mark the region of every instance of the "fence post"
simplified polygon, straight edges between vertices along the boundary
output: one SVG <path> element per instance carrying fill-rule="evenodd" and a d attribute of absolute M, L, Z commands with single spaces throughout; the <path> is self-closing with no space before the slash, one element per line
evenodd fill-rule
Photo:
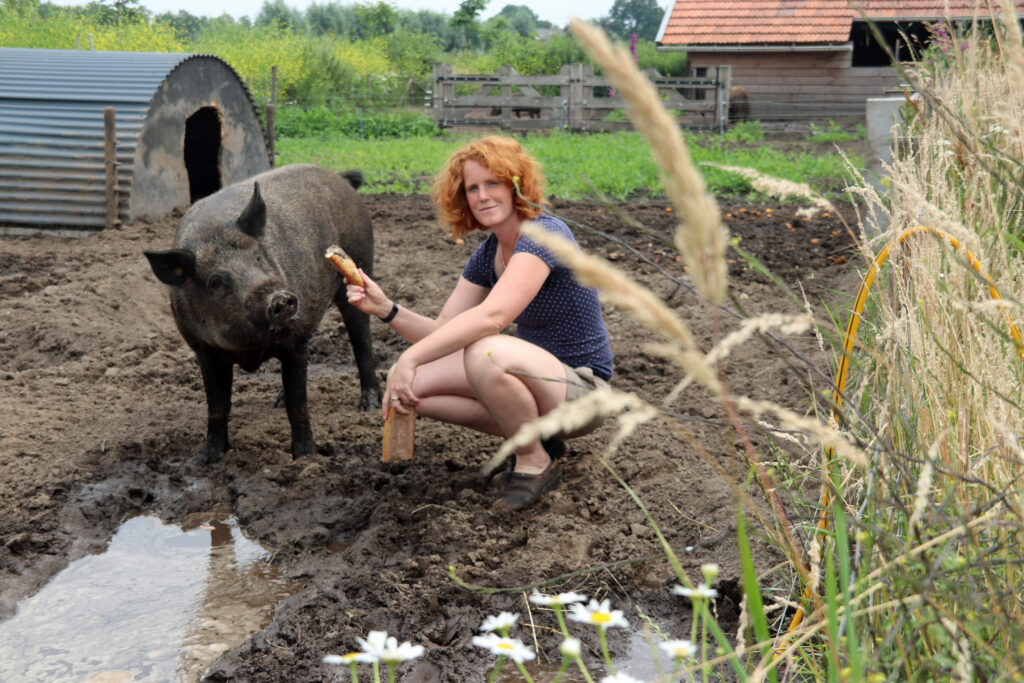
<path fill-rule="evenodd" d="M 571 79 L 568 65 L 563 65 L 559 74 L 562 78 L 562 84 L 558 86 L 558 96 L 562 98 L 562 108 L 558 115 L 558 128 L 569 128 L 569 83 Z"/>
<path fill-rule="evenodd" d="M 497 75 L 500 79 L 500 95 L 505 102 L 509 102 L 512 95 L 510 81 L 512 75 L 516 73 L 515 69 L 511 65 L 505 64 L 498 70 Z M 511 108 L 503 105 L 500 110 L 501 127 L 507 127 L 510 117 Z"/>
<path fill-rule="evenodd" d="M 106 217 L 106 228 L 120 227 L 119 212 L 119 190 L 117 182 L 116 116 L 114 107 L 104 107 L 105 169 Z"/>
<path fill-rule="evenodd" d="M 583 130 L 602 130 L 600 122 L 594 123 L 596 110 L 588 106 L 594 104 L 594 86 L 592 85 L 595 74 L 593 65 L 582 65 L 581 76 L 581 106 L 580 113 Z"/>
<path fill-rule="evenodd" d="M 272 66 L 270 78 L 270 98 L 266 105 L 266 119 L 268 150 L 270 165 L 272 169 L 276 166 L 275 139 L 276 96 L 277 92 L 277 66 Z"/>
<path fill-rule="evenodd" d="M 447 117 L 447 114 L 445 105 L 448 98 L 454 95 L 454 87 L 452 83 L 443 81 L 444 77 L 449 76 L 453 74 L 453 68 L 450 64 L 442 63 L 435 63 L 433 70 L 433 104 L 435 123 L 439 128 L 443 127 Z"/>
<path fill-rule="evenodd" d="M 569 127 L 570 131 L 577 132 L 583 130 L 583 102 L 584 98 L 583 83 L 583 63 L 573 63 L 569 65 L 569 96 L 568 100 L 569 116 Z"/>
<path fill-rule="evenodd" d="M 731 65 L 717 66 L 717 80 L 719 85 L 717 91 L 717 98 L 719 105 L 719 120 L 720 134 L 724 134 L 725 130 L 725 126 L 728 116 L 729 101 L 731 88 Z"/>

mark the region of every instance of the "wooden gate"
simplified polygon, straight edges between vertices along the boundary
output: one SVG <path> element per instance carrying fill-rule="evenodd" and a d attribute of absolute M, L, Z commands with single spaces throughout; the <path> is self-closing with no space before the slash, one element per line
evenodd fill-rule
<path fill-rule="evenodd" d="M 518 130 L 565 129 L 576 132 L 609 132 L 633 128 L 626 116 L 614 114 L 626 107 L 625 99 L 616 96 L 606 77 L 594 75 L 593 66 L 574 63 L 562 67 L 559 75 L 523 75 L 506 65 L 493 75 L 456 75 L 450 64 L 437 64 L 434 69 L 433 104 L 435 123 L 442 128 L 462 126 L 484 126 Z M 731 66 L 709 67 L 702 77 L 684 78 L 665 77 L 649 67 L 645 72 L 657 91 L 666 109 L 675 113 L 682 126 L 724 128 L 727 122 L 731 79 Z"/>

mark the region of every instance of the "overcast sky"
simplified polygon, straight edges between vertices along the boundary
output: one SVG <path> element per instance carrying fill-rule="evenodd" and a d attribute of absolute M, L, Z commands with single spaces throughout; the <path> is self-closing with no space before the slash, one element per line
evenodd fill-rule
<path fill-rule="evenodd" d="M 591 0 L 585 3 L 578 0 L 491 0 L 481 15 L 484 20 L 495 15 L 507 4 L 525 5 L 531 8 L 540 19 L 549 21 L 558 27 L 565 26 L 572 15 L 584 19 L 596 19 L 607 15 L 615 0 Z M 246 16 L 256 19 L 264 0 L 142 0 L 138 3 L 154 14 L 184 10 L 194 15 L 215 17 L 226 13 L 237 19 Z M 390 4 L 400 9 L 418 10 L 427 9 L 451 15 L 458 9 L 461 0 L 391 0 Z M 287 6 L 303 11 L 315 1 L 325 5 L 331 0 L 284 0 Z M 52 0 L 55 5 L 84 5 L 88 0 Z M 343 5 L 357 4 L 358 0 L 333 0 Z"/>

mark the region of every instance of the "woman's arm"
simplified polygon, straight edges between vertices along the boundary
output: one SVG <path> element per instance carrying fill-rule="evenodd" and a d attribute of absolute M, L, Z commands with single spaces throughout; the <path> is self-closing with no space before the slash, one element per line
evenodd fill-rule
<path fill-rule="evenodd" d="M 474 284 L 461 277 L 443 307 L 441 312 L 436 320 L 419 314 L 400 305 L 397 313 L 388 323 L 398 334 L 411 343 L 416 343 L 453 317 L 485 300 L 489 289 Z M 347 284 L 347 301 L 361 311 L 382 318 L 390 314 L 396 302 L 389 299 L 375 282 L 360 270 L 365 286 Z"/>
<path fill-rule="evenodd" d="M 454 316 L 479 304 L 487 297 L 488 289 L 470 282 L 464 278 L 460 277 L 456 285 L 436 319 L 431 319 L 400 306 L 397 314 L 393 320 L 389 323 L 394 330 L 406 340 L 415 344 L 444 324 Z M 389 305 L 388 311 L 392 310 Z"/>

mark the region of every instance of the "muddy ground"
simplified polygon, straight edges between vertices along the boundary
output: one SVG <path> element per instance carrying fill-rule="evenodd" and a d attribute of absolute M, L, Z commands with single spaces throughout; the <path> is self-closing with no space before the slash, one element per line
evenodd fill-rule
<path fill-rule="evenodd" d="M 48 237 L 5 237 L 0 246 L 0 619 L 12 615 L 17 604 L 75 558 L 102 551 L 114 530 L 128 517 L 146 513 L 177 524 L 188 517 L 234 515 L 246 534 L 271 550 L 278 570 L 304 587 L 279 604 L 266 628 L 213 663 L 206 678 L 217 681 L 319 681 L 335 676 L 320 660 L 324 654 L 349 652 L 369 630 L 382 630 L 425 646 L 425 657 L 401 667 L 402 681 L 481 681 L 494 658 L 469 642 L 485 616 L 507 609 L 522 615 L 517 635 L 540 648 L 540 663 L 559 662 L 553 617 L 536 609 L 529 615 L 520 586 L 560 579 L 548 588 L 610 599 L 638 631 L 644 626 L 638 608 L 669 637 L 689 635 L 690 605 L 669 590 L 677 581 L 642 513 L 597 459 L 615 432 L 614 423 L 570 443 L 563 484 L 527 511 L 503 518 L 490 513 L 496 493 L 478 471 L 500 440 L 420 419 L 414 458 L 408 466 L 387 468 L 380 461 L 381 420 L 378 412 L 357 412 L 358 379 L 339 313 L 329 310 L 312 344 L 309 395 L 317 455 L 292 463 L 286 414 L 272 406 L 280 382 L 275 360 L 253 373 L 236 371 L 230 432 L 233 448 L 217 465 L 199 466 L 195 454 L 205 434 L 205 403 L 199 370 L 170 317 L 166 290 L 152 274 L 141 251 L 171 245 L 176 219 L 138 222 L 75 241 Z M 689 440 L 658 421 L 641 428 L 608 461 L 645 502 L 692 577 L 706 561 L 720 564 L 718 612 L 723 629 L 735 635 L 739 602 L 735 501 L 730 484 L 695 449 L 700 446 L 734 483 L 745 483 L 748 470 L 719 406 L 701 390 L 690 387 L 669 409 Z M 815 305 L 852 288 L 852 241 L 836 215 L 800 219 L 795 205 L 733 199 L 720 201 L 731 233 L 791 286 L 801 285 Z M 375 221 L 378 280 L 398 301 L 425 314 L 436 314 L 479 236 L 457 245 L 439 231 L 427 196 L 364 195 Z M 734 351 L 722 368 L 732 391 L 806 411 L 808 379 L 825 388 L 795 357 L 754 339 Z M 686 284 L 684 269 L 657 240 L 624 224 L 619 212 L 662 234 L 670 234 L 676 218 L 664 201 L 640 200 L 613 204 L 553 200 L 554 213 L 620 238 Z M 584 249 L 607 257 L 666 300 L 690 326 L 705 349 L 737 324 L 734 314 L 710 309 L 690 292 L 615 242 L 576 228 Z M 620 312 L 605 308 L 615 355 L 614 387 L 658 404 L 680 379 L 680 372 L 645 350 L 653 334 Z M 732 312 L 798 312 L 778 288 L 730 255 Z M 405 346 L 383 324 L 373 322 L 375 353 L 381 375 Z M 753 545 L 761 569 L 771 568 L 781 558 L 753 521 Z M 823 369 L 829 366 L 812 335 L 787 340 Z M 631 646 L 628 632 L 611 630 L 610 649 L 621 658 Z M 508 591 L 482 595 L 451 580 L 449 564 L 464 582 Z M 598 644 L 593 634 L 580 629 L 591 664 Z M 754 441 L 764 454 L 765 436 L 751 426 Z M 784 575 L 768 573 L 764 585 L 783 584 Z"/>

